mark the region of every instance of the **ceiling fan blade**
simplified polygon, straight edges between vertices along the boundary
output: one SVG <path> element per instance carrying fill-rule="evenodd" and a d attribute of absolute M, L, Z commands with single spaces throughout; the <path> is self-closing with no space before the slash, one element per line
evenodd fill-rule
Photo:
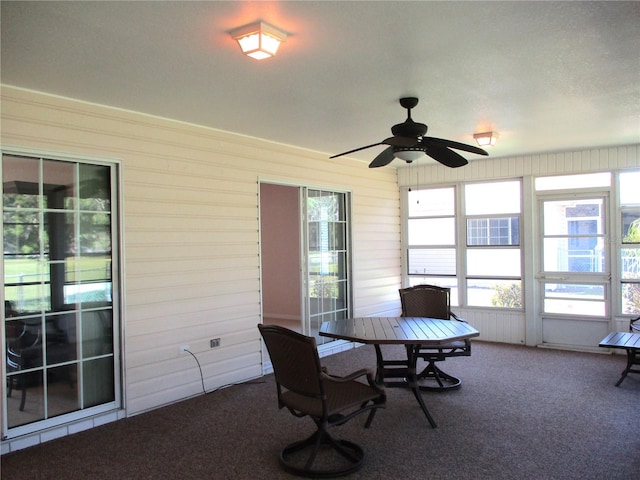
<path fill-rule="evenodd" d="M 429 145 L 425 150 L 425 154 L 442 164 L 449 167 L 454 168 L 460 167 L 468 164 L 468 161 L 463 157 L 457 153 L 445 147 L 434 145 Z"/>
<path fill-rule="evenodd" d="M 392 146 L 399 147 L 411 147 L 415 146 L 418 142 L 417 138 L 397 136 L 393 136 L 386 139 L 381 143 Z"/>
<path fill-rule="evenodd" d="M 480 148 L 470 145 L 457 142 L 450 140 L 432 137 L 422 137 L 421 143 L 428 147 L 433 146 L 446 147 L 486 156 L 488 155 L 488 152 Z"/>
<path fill-rule="evenodd" d="M 338 154 L 329 157 L 330 159 L 338 157 L 352 153 L 372 147 L 385 144 L 386 145 L 394 146 L 399 147 L 409 147 L 413 146 L 417 144 L 417 139 L 406 137 L 394 136 L 386 139 L 381 142 L 361 147 Z"/>
<path fill-rule="evenodd" d="M 330 159 L 338 157 L 352 153 L 372 147 L 384 144 L 384 142 L 379 142 L 377 143 L 361 147 L 334 155 L 329 157 Z"/>
<path fill-rule="evenodd" d="M 389 146 L 389 147 L 382 151 L 379 155 L 375 157 L 373 161 L 369 164 L 369 168 L 373 168 L 385 166 L 392 162 L 394 158 L 394 153 L 395 151 L 393 146 Z"/>

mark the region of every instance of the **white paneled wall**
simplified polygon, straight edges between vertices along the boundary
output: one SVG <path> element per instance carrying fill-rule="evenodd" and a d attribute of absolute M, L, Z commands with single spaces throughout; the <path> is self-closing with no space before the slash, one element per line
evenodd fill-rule
<path fill-rule="evenodd" d="M 519 177 L 584 173 L 631 168 L 637 168 L 640 164 L 640 144 L 598 148 L 586 150 L 536 154 L 512 157 L 472 159 L 465 168 L 450 169 L 437 164 L 398 168 L 398 174 L 399 186 L 413 187 L 465 181 L 477 181 Z"/>
<path fill-rule="evenodd" d="M 524 312 L 466 308 L 454 307 L 453 309 L 457 315 L 465 320 L 479 330 L 480 334 L 478 340 L 518 344 L 525 344 L 525 316 Z"/>
<path fill-rule="evenodd" d="M 122 165 L 123 259 L 125 307 L 123 317 L 124 375 L 127 416 L 201 393 L 200 373 L 192 356 L 179 354 L 179 345 L 189 345 L 201 364 L 207 391 L 262 375 L 261 346 L 256 325 L 261 319 L 258 179 L 352 192 L 353 267 L 355 315 L 380 315 L 398 310 L 397 290 L 400 285 L 400 219 L 397 180 L 394 168 L 369 170 L 366 164 L 345 159 L 329 161 L 327 155 L 220 131 L 4 86 L 2 90 L 2 146 L 27 152 L 118 160 Z M 220 337 L 221 348 L 209 349 L 209 339 Z"/>

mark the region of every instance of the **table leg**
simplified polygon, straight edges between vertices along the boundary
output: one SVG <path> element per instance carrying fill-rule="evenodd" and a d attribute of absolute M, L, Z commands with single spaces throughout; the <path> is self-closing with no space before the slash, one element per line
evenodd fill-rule
<path fill-rule="evenodd" d="M 432 427 L 436 429 L 437 425 L 427 408 L 422 397 L 417 375 L 417 361 L 418 357 L 415 355 L 418 345 L 408 345 L 406 349 L 407 357 L 407 361 L 384 361 L 382 354 L 381 349 L 379 344 L 374 344 L 377 362 L 376 381 L 390 387 L 409 387 L 412 391 L 422 410 Z M 394 381 L 386 381 L 387 378 L 397 378 L 401 375 L 405 377 L 402 382 Z M 387 369 L 388 365 L 396 368 Z M 395 374 L 391 372 L 400 372 Z"/>
<path fill-rule="evenodd" d="M 620 378 L 614 386 L 618 387 L 626 377 L 629 372 L 633 372 L 632 368 L 636 361 L 635 357 L 636 353 L 633 349 L 626 349 L 627 357 L 627 365 L 622 373 Z"/>
<path fill-rule="evenodd" d="M 418 381 L 417 372 L 417 360 L 418 358 L 416 354 L 419 347 L 418 345 L 411 345 L 407 347 L 408 365 L 408 378 L 407 378 L 409 385 L 413 392 L 420 406 L 428 420 L 432 428 L 437 428 L 437 425 L 427 408 L 424 402 Z"/>

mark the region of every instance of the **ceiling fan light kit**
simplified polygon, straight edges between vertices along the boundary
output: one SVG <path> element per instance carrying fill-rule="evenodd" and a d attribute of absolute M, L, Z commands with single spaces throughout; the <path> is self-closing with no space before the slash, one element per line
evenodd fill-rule
<path fill-rule="evenodd" d="M 489 155 L 486 151 L 477 147 L 445 139 L 425 136 L 428 129 L 427 125 L 413 121 L 410 110 L 418 104 L 418 98 L 412 97 L 400 98 L 399 104 L 407 110 L 407 119 L 402 123 L 394 125 L 391 129 L 393 136 L 380 142 L 351 150 L 329 157 L 334 158 L 352 153 L 378 145 L 389 145 L 369 164 L 369 168 L 381 167 L 387 165 L 397 158 L 409 163 L 414 161 L 426 154 L 443 165 L 453 168 L 461 167 L 469 163 L 466 159 L 451 149 L 460 150 L 481 155 Z"/>
<path fill-rule="evenodd" d="M 243 53 L 248 56 L 257 60 L 261 60 L 275 56 L 280 44 L 289 36 L 283 31 L 262 21 L 258 21 L 232 30 L 229 33 L 233 39 L 237 41 Z"/>
<path fill-rule="evenodd" d="M 494 146 L 499 136 L 498 132 L 490 131 L 491 132 L 475 133 L 473 136 L 479 146 Z"/>
<path fill-rule="evenodd" d="M 396 158 L 406 161 L 408 164 L 418 159 L 424 155 L 424 151 L 417 149 L 413 149 L 410 147 L 406 148 L 400 147 L 396 147 L 394 154 Z"/>

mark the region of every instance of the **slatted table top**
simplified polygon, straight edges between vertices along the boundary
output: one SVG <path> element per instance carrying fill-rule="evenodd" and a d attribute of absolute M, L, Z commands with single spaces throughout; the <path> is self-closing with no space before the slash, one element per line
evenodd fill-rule
<path fill-rule="evenodd" d="M 640 349 L 640 333 L 622 332 L 612 332 L 599 343 L 600 347 L 630 349 Z"/>
<path fill-rule="evenodd" d="M 320 335 L 328 337 L 368 344 L 420 344 L 426 346 L 437 346 L 449 343 L 453 340 L 460 340 L 479 336 L 479 332 L 467 323 L 454 320 L 448 320 L 418 317 L 358 317 L 324 322 L 320 329 Z"/>

